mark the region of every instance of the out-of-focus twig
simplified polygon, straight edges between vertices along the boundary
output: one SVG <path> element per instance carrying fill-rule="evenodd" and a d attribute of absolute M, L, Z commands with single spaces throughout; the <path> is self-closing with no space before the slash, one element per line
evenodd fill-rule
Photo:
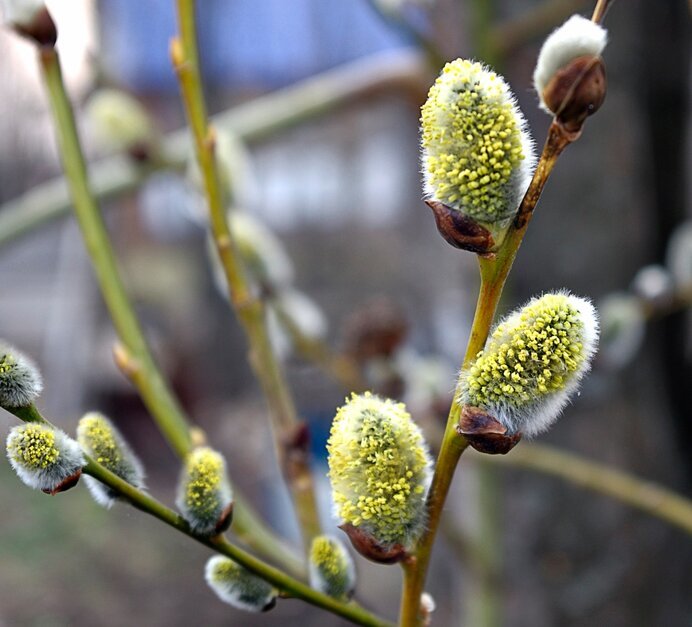
<path fill-rule="evenodd" d="M 614 468 L 544 444 L 523 443 L 506 456 L 492 456 L 482 455 L 473 457 L 483 463 L 524 467 L 562 478 L 572 483 L 614 498 L 666 521 L 692 534 L 692 501 L 652 482 L 646 481 Z"/>
<path fill-rule="evenodd" d="M 227 281 L 230 301 L 246 333 L 250 348 L 250 362 L 261 385 L 269 406 L 272 428 L 281 469 L 291 494 L 302 533 L 305 551 L 309 551 L 312 539 L 321 532 L 313 481 L 309 461 L 309 439 L 306 425 L 300 421 L 280 363 L 275 354 L 269 337 L 264 303 L 249 283 L 229 226 L 215 154 L 215 130 L 209 125 L 199 65 L 194 0 L 176 0 L 180 34 L 171 42 L 171 57 L 177 74 L 188 121 L 191 129 L 209 211 L 211 234 Z"/>
<path fill-rule="evenodd" d="M 241 139 L 250 142 L 259 140 L 327 113 L 356 100 L 391 91 L 404 91 L 417 102 L 423 98 L 427 90 L 430 70 L 422 54 L 411 51 L 382 53 L 350 63 L 292 86 L 255 99 L 212 117 L 212 123 L 220 129 L 227 129 Z M 60 177 L 38 185 L 19 197 L 0 206 L 0 246 L 14 240 L 36 228 L 68 214 L 72 206 L 66 181 Z M 94 198 L 101 200 L 115 198 L 135 189 L 152 170 L 138 167 L 125 155 L 117 155 L 98 160 L 88 166 Z M 162 143 L 162 153 L 171 167 L 183 167 L 187 161 L 189 150 L 189 133 L 185 128 L 167 136 Z"/>

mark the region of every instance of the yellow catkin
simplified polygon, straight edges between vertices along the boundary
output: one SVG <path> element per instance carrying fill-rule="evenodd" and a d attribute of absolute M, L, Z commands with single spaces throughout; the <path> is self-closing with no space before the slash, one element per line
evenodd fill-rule
<path fill-rule="evenodd" d="M 524 130 L 525 122 L 504 79 L 479 63 L 463 59 L 458 59 L 447 64 L 429 91 L 428 99 L 421 110 L 423 165 L 427 194 L 432 198 L 460 211 L 481 222 L 494 223 L 503 221 L 514 215 L 528 183 L 528 171 L 533 160 L 531 142 Z"/>
<path fill-rule="evenodd" d="M 329 461 L 329 476 L 332 484 L 334 501 L 338 514 L 344 521 L 356 527 L 362 527 L 383 545 L 398 543 L 406 544 L 424 528 L 424 500 L 429 478 L 429 458 L 421 433 L 402 404 L 366 393 L 362 395 L 354 394 L 336 414 L 328 441 Z"/>

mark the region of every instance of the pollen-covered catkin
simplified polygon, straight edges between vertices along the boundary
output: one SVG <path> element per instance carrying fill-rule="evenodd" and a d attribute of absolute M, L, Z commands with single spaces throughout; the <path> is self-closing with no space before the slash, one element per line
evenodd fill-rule
<path fill-rule="evenodd" d="M 34 402 L 42 390 L 42 380 L 39 372 L 30 359 L 0 339 L 0 407 L 8 409 L 26 407 Z"/>
<path fill-rule="evenodd" d="M 595 309 L 589 301 L 564 292 L 556 292 L 535 298 L 502 320 L 493 331 L 486 345 L 469 368 L 461 373 L 461 392 L 459 403 L 482 408 L 507 428 L 509 433 L 521 432 L 530 437 L 547 429 L 557 418 L 589 367 L 598 342 L 598 323 Z"/>
<path fill-rule="evenodd" d="M 214 556 L 208 560 L 205 570 L 205 578 L 208 584 L 221 600 L 239 609 L 251 612 L 260 612 L 269 610 L 275 605 L 277 594 L 276 590 L 266 581 L 258 577 L 237 563 L 223 556 Z"/>
<path fill-rule="evenodd" d="M 430 459 L 422 434 L 402 404 L 366 393 L 361 395 L 354 394 L 337 412 L 328 442 L 329 475 L 337 515 L 346 523 L 367 532 L 382 546 L 400 545 L 407 546 L 418 538 L 425 525 L 425 499 L 430 477 Z"/>
<path fill-rule="evenodd" d="M 309 569 L 310 585 L 321 592 L 338 599 L 350 597 L 355 587 L 355 570 L 353 562 L 345 546 L 335 537 L 324 535 L 314 538 L 309 555 Z"/>
<path fill-rule="evenodd" d="M 219 524 L 227 513 L 232 503 L 232 491 L 227 475 L 225 460 L 221 454 L 208 447 L 199 447 L 191 452 L 185 462 L 179 483 L 176 504 L 180 512 L 195 532 L 202 534 L 211 534 L 216 532 Z"/>
<path fill-rule="evenodd" d="M 426 198 L 439 201 L 481 223 L 490 224 L 504 223 L 514 216 L 529 183 L 535 158 L 531 139 L 527 130 L 525 120 L 508 85 L 503 78 L 480 63 L 462 59 L 447 63 L 429 92 L 428 99 L 422 108 L 422 163 Z"/>
<path fill-rule="evenodd" d="M 77 430 L 77 439 L 83 450 L 100 464 L 136 488 L 144 488 L 144 471 L 141 463 L 116 427 L 104 416 L 96 412 L 90 412 L 80 420 Z M 86 476 L 84 480 L 94 500 L 105 507 L 110 507 L 118 497 L 118 493 L 91 476 Z"/>
<path fill-rule="evenodd" d="M 20 479 L 29 487 L 45 491 L 52 491 L 81 470 L 85 463 L 80 445 L 60 430 L 43 424 L 28 423 L 13 428 L 8 435 L 6 449 L 9 462 Z"/>

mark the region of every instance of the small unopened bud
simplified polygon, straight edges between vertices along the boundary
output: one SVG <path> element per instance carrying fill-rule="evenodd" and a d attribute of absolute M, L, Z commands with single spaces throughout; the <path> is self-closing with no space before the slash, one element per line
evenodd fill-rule
<path fill-rule="evenodd" d="M 342 528 L 348 533 L 355 548 L 365 556 L 376 561 L 390 562 L 403 558 L 405 550 L 419 537 L 425 526 L 425 500 L 430 478 L 430 458 L 421 432 L 403 405 L 366 393 L 362 395 L 354 394 L 336 413 L 327 446 L 330 477 L 336 514 L 343 522 Z"/>
<path fill-rule="evenodd" d="M 234 211 L 228 213 L 229 226 L 233 236 L 235 244 L 244 264 L 244 268 L 253 284 L 259 289 L 273 291 L 290 285 L 294 275 L 292 262 L 281 242 L 272 231 L 259 220 L 246 212 Z M 227 287 L 224 273 L 219 260 L 217 252 L 210 239 L 209 244 L 210 259 L 216 285 L 223 294 L 227 296 Z"/>
<path fill-rule="evenodd" d="M 288 356 L 294 348 L 299 350 L 301 342 L 319 342 L 325 338 L 327 331 L 327 320 L 322 310 L 310 297 L 300 291 L 289 288 L 280 290 L 268 301 L 267 314 L 267 326 L 271 342 L 276 354 L 282 359 Z"/>
<path fill-rule="evenodd" d="M 0 340 L 0 407 L 7 409 L 26 407 L 32 404 L 42 391 L 42 381 L 40 373 L 31 360 L 12 347 Z"/>
<path fill-rule="evenodd" d="M 599 350 L 599 362 L 613 369 L 621 368 L 631 362 L 639 350 L 644 340 L 646 323 L 642 304 L 639 298 L 627 293 L 614 293 L 606 297 L 599 304 L 599 309 L 601 320 L 601 346 Z"/>
<path fill-rule="evenodd" d="M 502 320 L 493 331 L 486 345 L 469 368 L 461 373 L 461 392 L 459 400 L 472 415 L 465 417 L 492 435 L 499 435 L 504 430 L 509 437 L 521 433 L 530 437 L 544 431 L 555 421 L 589 368 L 598 342 L 598 324 L 595 310 L 589 301 L 564 292 L 558 292 L 535 298 Z"/>
<path fill-rule="evenodd" d="M 379 357 L 390 358 L 399 349 L 407 337 L 409 325 L 401 308 L 386 298 L 377 298 L 354 310 L 344 324 L 343 337 L 344 350 L 360 364 Z"/>
<path fill-rule="evenodd" d="M 91 412 L 82 417 L 77 428 L 77 439 L 85 452 L 108 470 L 112 472 L 128 483 L 137 488 L 144 488 L 144 471 L 141 463 L 116 427 L 104 416 L 95 412 Z M 91 476 L 85 476 L 86 485 L 95 501 L 105 507 L 110 508 L 119 496 L 117 492 Z"/>
<path fill-rule="evenodd" d="M 667 268 L 657 264 L 651 264 L 640 269 L 636 274 L 632 281 L 631 288 L 633 292 L 639 296 L 647 303 L 657 307 L 664 307 L 668 305 L 673 301 L 675 290 L 674 280 Z"/>
<path fill-rule="evenodd" d="M 571 132 L 579 131 L 586 117 L 594 113 L 601 105 L 606 95 L 606 82 L 605 67 L 600 56 L 607 42 L 607 32 L 602 26 L 578 15 L 574 15 L 561 26 L 550 34 L 542 46 L 534 73 L 534 84 L 539 96 L 541 108 L 555 116 Z"/>
<path fill-rule="evenodd" d="M 205 570 L 205 578 L 208 584 L 217 596 L 223 601 L 239 609 L 251 612 L 263 612 L 271 609 L 276 605 L 277 592 L 269 583 L 255 575 L 237 563 L 223 556 L 214 556 L 208 560 Z"/>
<path fill-rule="evenodd" d="M 508 85 L 503 78 L 480 63 L 458 59 L 447 64 L 431 89 L 422 110 L 422 160 L 426 198 L 435 215 L 438 228 L 448 242 L 458 247 L 480 252 L 491 252 L 500 241 L 511 220 L 515 215 L 530 181 L 534 160 L 533 144 L 527 129 L 525 120 Z"/>
<path fill-rule="evenodd" d="M 85 462 L 80 445 L 60 430 L 43 424 L 29 423 L 12 428 L 9 434 L 6 443 L 7 456 L 12 467 L 23 482 L 29 487 L 53 494 L 66 490 L 76 485 Z"/>
<path fill-rule="evenodd" d="M 44 0 L 1 0 L 4 21 L 12 26 L 19 34 L 32 40 L 41 46 L 53 47 L 57 39 L 57 32 L 55 24 L 45 5 Z"/>
<path fill-rule="evenodd" d="M 115 89 L 100 89 L 91 96 L 85 106 L 85 115 L 88 121 L 93 137 L 99 148 L 107 152 L 114 152 L 128 150 L 134 157 L 147 156 L 156 140 L 156 133 L 150 116 L 140 102 L 125 92 Z"/>
<path fill-rule="evenodd" d="M 687 221 L 678 226 L 671 236 L 666 254 L 666 263 L 676 283 L 680 286 L 686 289 L 692 289 L 692 221 Z"/>
<path fill-rule="evenodd" d="M 187 458 L 179 482 L 176 504 L 183 517 L 195 532 L 204 535 L 218 534 L 227 529 L 231 522 L 232 506 L 232 492 L 227 475 L 225 460 L 221 454 L 208 447 L 199 447 L 191 452 Z"/>
<path fill-rule="evenodd" d="M 323 535 L 317 537 L 313 540 L 310 552 L 309 573 L 311 586 L 321 592 L 338 599 L 351 598 L 355 587 L 355 568 L 352 560 L 347 550 L 338 539 L 330 536 Z"/>

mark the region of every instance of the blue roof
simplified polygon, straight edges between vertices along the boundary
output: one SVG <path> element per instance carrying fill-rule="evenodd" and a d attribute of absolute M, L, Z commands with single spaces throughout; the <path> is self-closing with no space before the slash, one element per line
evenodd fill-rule
<path fill-rule="evenodd" d="M 198 23 L 202 63 L 207 84 L 265 90 L 282 86 L 351 60 L 387 49 L 411 45 L 405 36 L 384 22 L 368 5 L 367 0 L 204 0 L 198 3 Z M 169 0 L 102 0 L 100 5 L 105 70 L 119 82 L 137 91 L 175 91 L 177 87 L 168 56 L 169 42 L 175 32 L 174 3 Z"/>

